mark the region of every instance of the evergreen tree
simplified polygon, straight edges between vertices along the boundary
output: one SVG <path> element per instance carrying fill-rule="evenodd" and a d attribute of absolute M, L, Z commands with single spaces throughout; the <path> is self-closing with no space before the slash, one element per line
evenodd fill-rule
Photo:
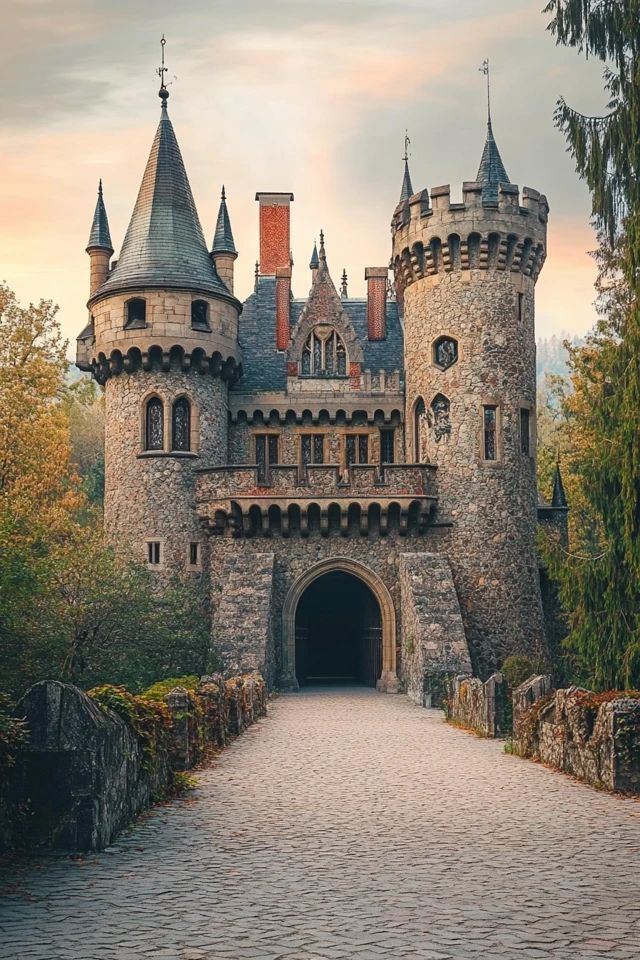
<path fill-rule="evenodd" d="M 567 401 L 569 423 L 583 456 L 571 464 L 577 473 L 590 522 L 579 545 L 568 558 L 551 564 L 560 579 L 561 593 L 569 612 L 572 644 L 580 655 L 586 678 L 598 688 L 640 685 L 640 311 L 639 306 L 640 260 L 640 0 L 552 0 L 544 10 L 554 15 L 549 27 L 559 43 L 574 47 L 586 56 L 596 56 L 604 62 L 604 88 L 609 98 L 606 116 L 586 117 L 559 100 L 555 121 L 565 135 L 578 172 L 590 188 L 594 220 L 600 232 L 598 298 L 600 322 L 585 346 L 572 351 L 574 396 Z"/>

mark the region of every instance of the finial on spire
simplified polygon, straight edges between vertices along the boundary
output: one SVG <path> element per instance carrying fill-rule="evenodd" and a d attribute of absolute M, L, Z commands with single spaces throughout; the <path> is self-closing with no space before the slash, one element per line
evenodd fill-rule
<path fill-rule="evenodd" d="M 348 280 L 346 270 L 346 268 L 343 268 L 343 273 L 341 279 L 341 287 L 340 296 L 344 299 L 348 298 Z"/>
<path fill-rule="evenodd" d="M 326 260 L 326 255 L 324 241 L 324 233 L 322 229 L 321 229 L 319 234 L 320 240 L 319 256 L 320 260 Z"/>
<path fill-rule="evenodd" d="M 103 198 L 103 189 L 102 180 L 100 177 L 99 181 L 98 194 L 99 198 Z"/>
<path fill-rule="evenodd" d="M 160 77 L 161 83 L 158 95 L 162 101 L 162 109 L 166 109 L 169 92 L 165 83 L 165 74 L 168 68 L 165 67 L 165 49 L 166 41 L 164 33 L 160 41 L 161 45 L 161 66 L 156 71 L 157 75 Z"/>
<path fill-rule="evenodd" d="M 408 149 L 411 143 L 410 139 L 408 135 L 408 131 L 406 128 L 405 132 L 404 145 L 404 153 L 403 160 L 408 163 Z"/>
<path fill-rule="evenodd" d="M 408 149 L 411 143 L 407 130 L 405 131 L 404 146 L 404 154 L 403 158 L 404 162 L 404 172 L 399 203 L 405 203 L 413 194 L 413 188 L 409 171 L 408 160 L 409 154 Z"/>
<path fill-rule="evenodd" d="M 488 125 L 491 126 L 491 115 L 490 92 L 490 70 L 489 59 L 485 58 L 479 71 L 483 73 L 486 78 L 487 96 L 487 111 Z"/>

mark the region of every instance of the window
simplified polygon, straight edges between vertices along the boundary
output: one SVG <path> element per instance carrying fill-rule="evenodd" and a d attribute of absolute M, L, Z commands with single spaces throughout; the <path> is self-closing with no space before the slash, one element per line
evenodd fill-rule
<path fill-rule="evenodd" d="M 395 432 L 393 428 L 380 428 L 380 447 L 381 463 L 394 464 L 395 442 Z"/>
<path fill-rule="evenodd" d="M 483 455 L 485 460 L 490 461 L 497 461 L 497 407 L 494 405 L 487 405 L 483 407 Z"/>
<path fill-rule="evenodd" d="M 520 408 L 520 437 L 521 451 L 525 456 L 530 456 L 531 452 L 530 427 L 530 410 L 527 408 Z"/>
<path fill-rule="evenodd" d="M 174 451 L 190 451 L 190 426 L 191 414 L 189 400 L 185 397 L 180 397 L 173 403 L 172 412 L 172 445 L 171 449 Z"/>
<path fill-rule="evenodd" d="M 324 434 L 320 433 L 312 434 L 301 434 L 301 461 L 304 466 L 312 464 L 322 464 L 325 462 L 324 457 Z"/>
<path fill-rule="evenodd" d="M 431 404 L 433 431 L 433 436 L 437 444 L 444 440 L 448 442 L 451 434 L 450 403 L 447 397 L 442 394 L 438 394 L 433 400 Z"/>
<path fill-rule="evenodd" d="M 200 542 L 190 542 L 188 550 L 188 567 L 199 568 L 201 564 Z"/>
<path fill-rule="evenodd" d="M 367 464 L 369 461 L 369 434 L 348 434 L 346 437 L 346 462 L 348 466 L 355 464 Z"/>
<path fill-rule="evenodd" d="M 420 463 L 426 460 L 425 448 L 426 420 L 426 410 L 424 400 L 420 397 L 415 404 L 414 413 L 414 451 L 415 463 Z"/>
<path fill-rule="evenodd" d="M 209 331 L 210 329 L 208 318 L 208 305 L 206 301 L 200 300 L 193 300 L 191 306 L 191 324 L 193 329 L 197 329 Z"/>
<path fill-rule="evenodd" d="M 147 400 L 145 422 L 145 449 L 149 451 L 157 450 L 160 451 L 164 449 L 164 414 L 162 401 L 157 397 L 153 397 Z"/>
<path fill-rule="evenodd" d="M 458 358 L 458 345 L 455 339 L 448 337 L 440 337 L 434 344 L 434 352 L 433 359 L 436 366 L 443 370 L 447 369 L 457 362 Z"/>
<path fill-rule="evenodd" d="M 523 303 L 524 297 L 523 293 L 519 292 L 517 296 L 518 296 L 518 320 L 522 322 L 523 316 Z"/>
<path fill-rule="evenodd" d="M 256 462 L 258 466 L 258 480 L 264 482 L 267 478 L 269 466 L 270 467 L 278 463 L 278 434 L 256 434 L 255 439 L 255 444 Z"/>
<path fill-rule="evenodd" d="M 160 541 L 147 541 L 147 560 L 149 565 L 157 566 L 161 564 L 161 545 Z"/>
<path fill-rule="evenodd" d="M 133 298 L 126 302 L 126 315 L 125 328 L 142 328 L 146 326 L 146 300 L 139 298 Z"/>
<path fill-rule="evenodd" d="M 316 326 L 305 343 L 302 354 L 301 373 L 304 376 L 331 377 L 347 375 L 347 355 L 343 341 L 333 327 L 326 325 Z"/>

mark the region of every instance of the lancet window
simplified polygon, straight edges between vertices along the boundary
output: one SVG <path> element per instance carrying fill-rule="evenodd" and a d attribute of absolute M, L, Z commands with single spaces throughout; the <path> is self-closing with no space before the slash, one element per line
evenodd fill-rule
<path fill-rule="evenodd" d="M 147 402 L 146 408 L 145 425 L 145 449 L 150 451 L 157 450 L 163 450 L 164 446 L 164 414 L 162 401 L 157 397 L 151 397 Z"/>
<path fill-rule="evenodd" d="M 190 427 L 191 413 L 189 400 L 185 397 L 180 397 L 174 403 L 172 409 L 172 450 L 177 451 L 189 451 L 191 446 L 190 441 Z"/>
<path fill-rule="evenodd" d="M 347 372 L 347 353 L 342 339 L 335 329 L 328 325 L 319 325 L 314 328 L 305 342 L 302 354 L 301 372 L 303 376 L 329 377 L 346 376 Z"/>

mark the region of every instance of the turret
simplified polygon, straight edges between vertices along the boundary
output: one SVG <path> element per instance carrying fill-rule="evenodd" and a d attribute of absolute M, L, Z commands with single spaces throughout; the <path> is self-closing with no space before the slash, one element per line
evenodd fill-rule
<path fill-rule="evenodd" d="M 86 251 L 90 258 L 90 297 L 104 283 L 108 276 L 110 259 L 114 252 L 111 240 L 106 209 L 103 196 L 102 180 L 99 180 L 98 195 L 88 243 Z"/>
<path fill-rule="evenodd" d="M 211 256 L 218 274 L 230 293 L 233 293 L 234 285 L 234 262 L 238 255 L 236 250 L 227 206 L 225 189 L 223 184 L 221 198 L 212 247 Z"/>
<path fill-rule="evenodd" d="M 401 200 L 392 219 L 393 261 L 397 294 L 404 309 L 407 461 L 433 462 L 437 467 L 442 546 L 451 558 L 476 669 L 483 673 L 500 665 L 505 656 L 513 651 L 539 657 L 543 652 L 543 625 L 535 545 L 536 516 L 535 439 L 536 376 L 535 372 L 534 287 L 546 255 L 547 200 L 538 191 L 509 184 L 490 124 L 476 181 L 463 183 L 463 203 L 451 203 L 449 185 L 421 191 Z"/>

